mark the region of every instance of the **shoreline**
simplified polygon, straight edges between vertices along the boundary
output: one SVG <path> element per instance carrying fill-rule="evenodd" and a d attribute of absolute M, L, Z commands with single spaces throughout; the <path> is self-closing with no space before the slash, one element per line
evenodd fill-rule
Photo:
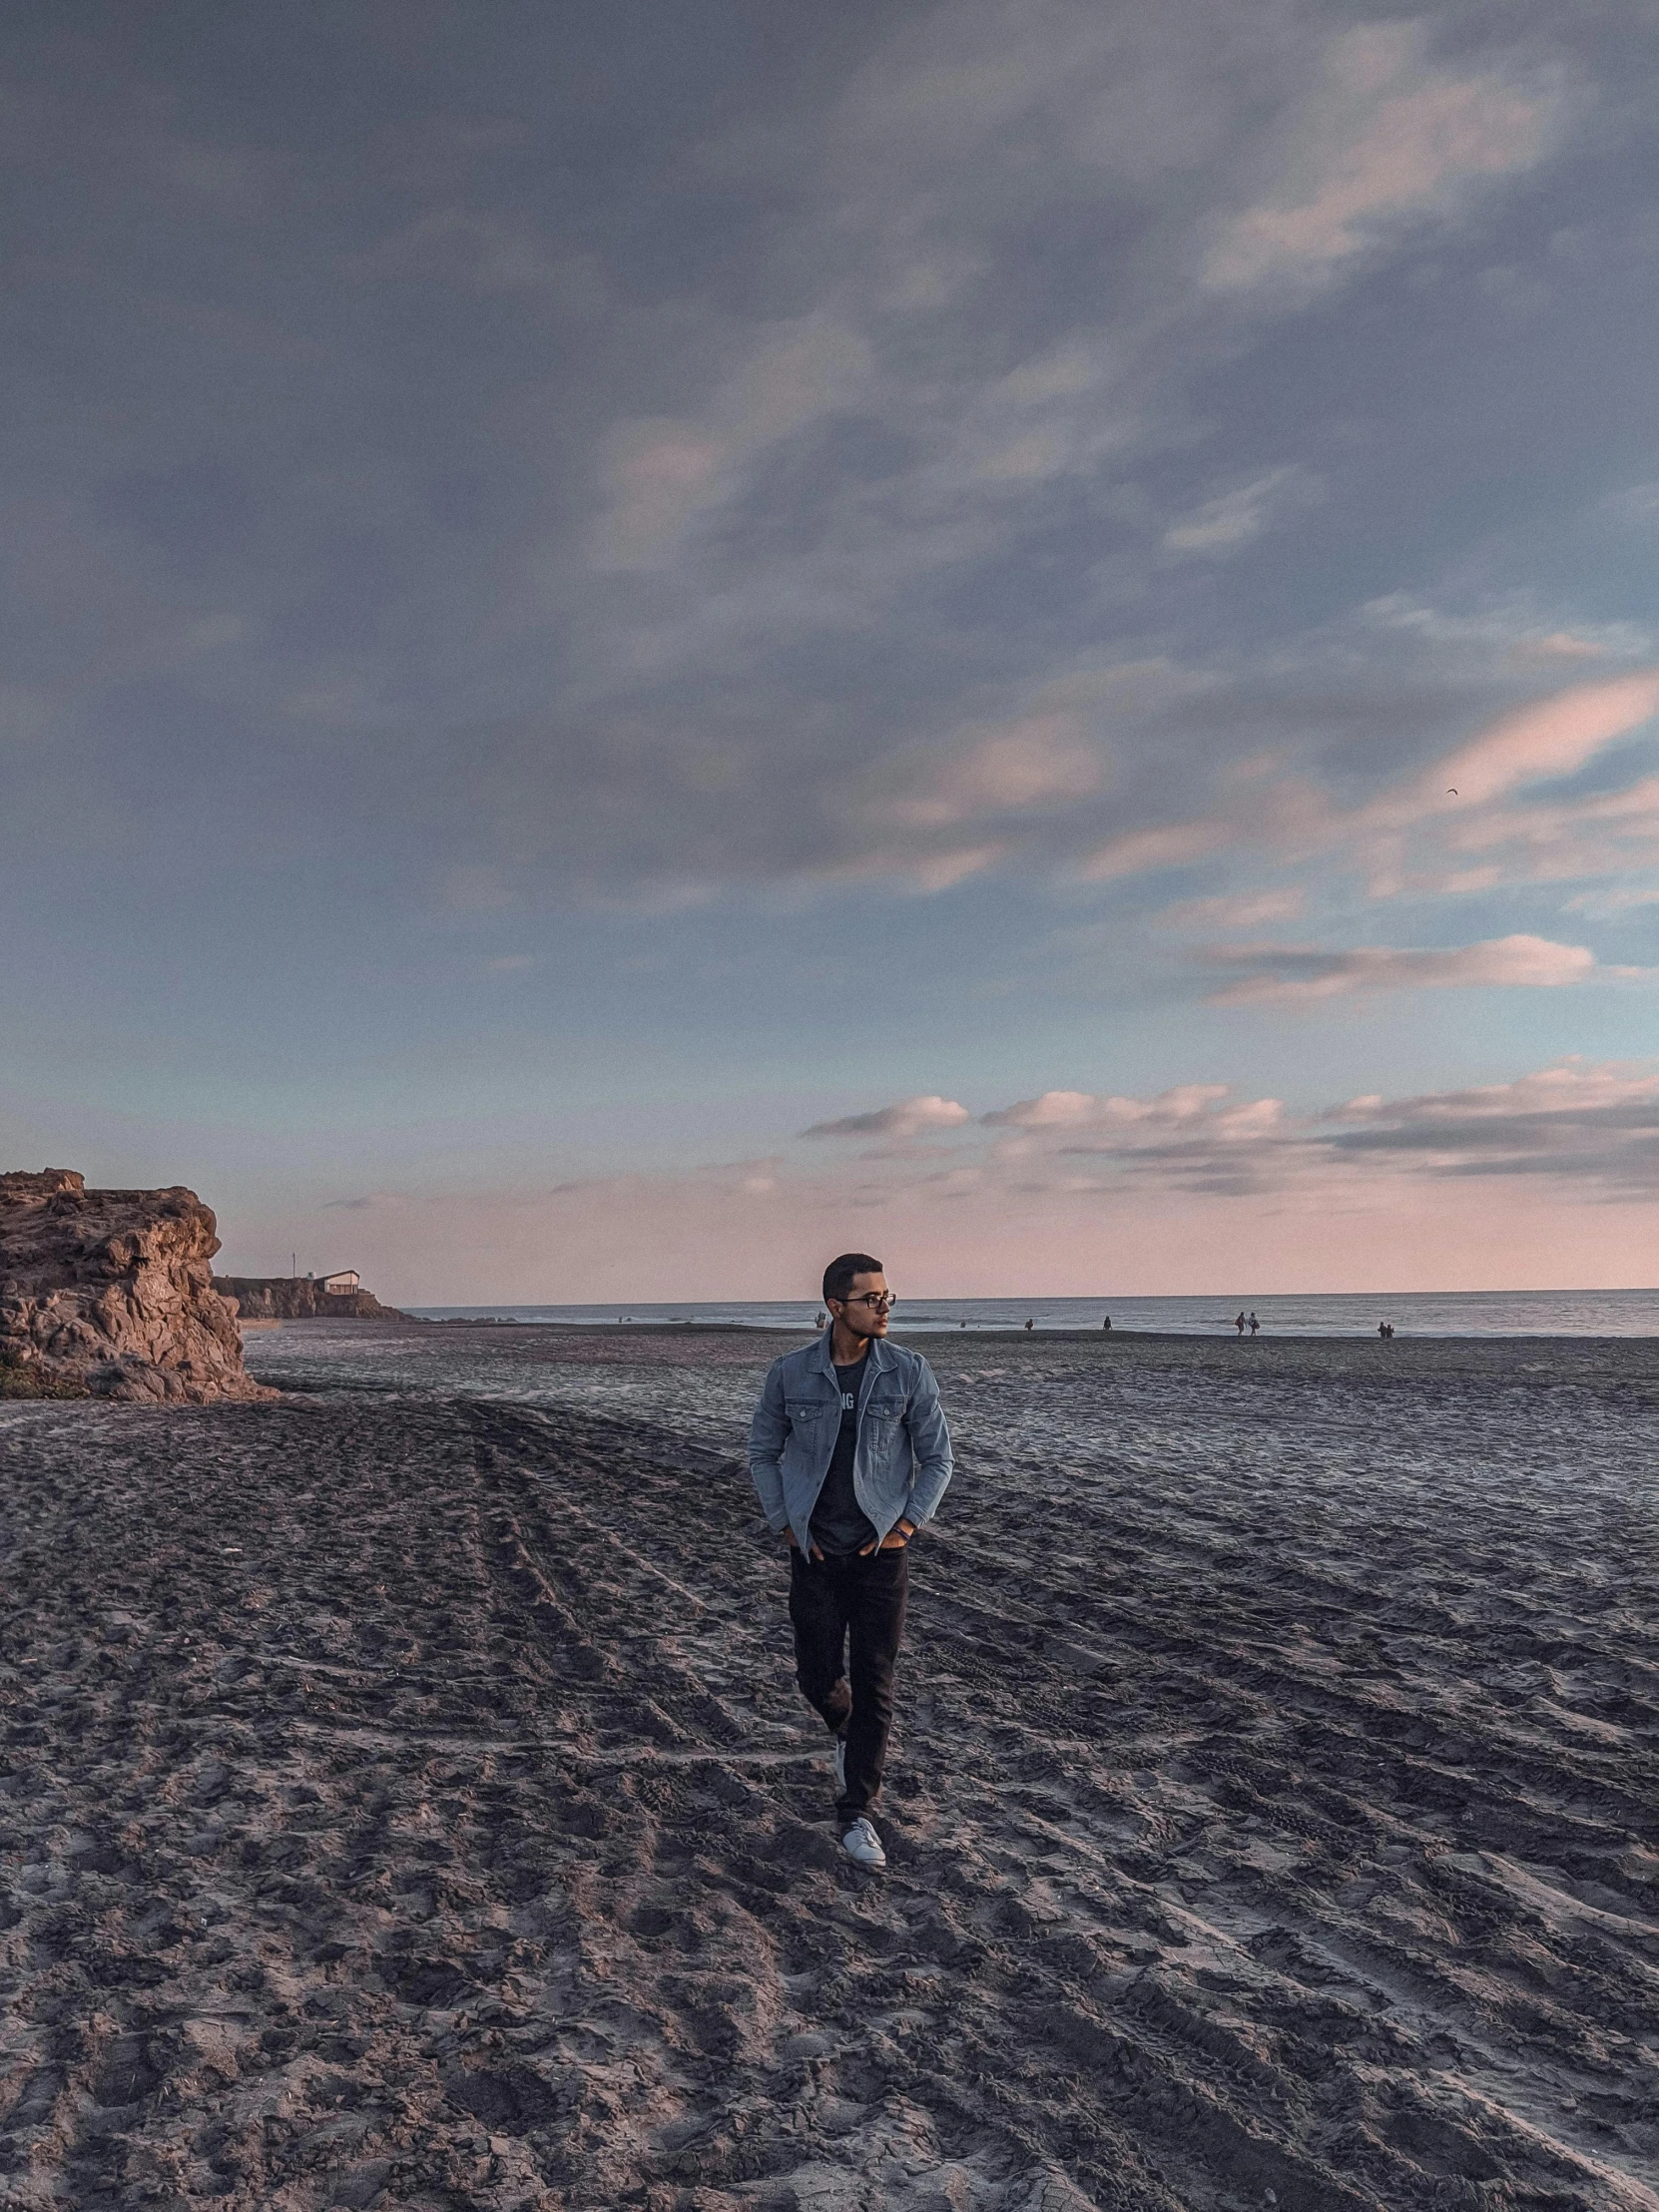
<path fill-rule="evenodd" d="M 1632 1334 L 1404 1332 L 1384 1342 L 1372 1331 L 1261 1331 L 1257 1337 L 1240 1339 L 1228 1329 L 1151 1331 L 1116 1327 L 1105 1330 L 1006 1327 L 971 1323 L 962 1328 L 938 1327 L 913 1332 L 916 1347 L 945 1342 L 996 1340 L 1055 1344 L 1098 1343 L 1295 1345 L 1429 1344 L 1495 1346 L 1531 1344 L 1625 1346 L 1659 1343 L 1659 1331 L 1652 1336 Z M 729 1322 L 608 1322 L 524 1321 L 505 1317 L 435 1317 L 409 1312 L 406 1322 L 422 1329 L 540 1331 L 613 1339 L 619 1335 L 680 1340 L 697 1333 L 739 1340 L 776 1337 L 802 1344 L 823 1332 L 772 1325 Z M 362 1329 L 395 1325 L 325 1317 L 292 1321 L 258 1321 L 241 1326 L 256 1329 Z M 894 1341 L 906 1342 L 902 1328 L 889 1332 Z"/>

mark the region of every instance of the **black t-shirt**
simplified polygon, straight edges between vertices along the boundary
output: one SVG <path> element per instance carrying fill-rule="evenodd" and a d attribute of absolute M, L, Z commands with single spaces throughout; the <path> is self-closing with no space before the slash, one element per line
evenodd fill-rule
<path fill-rule="evenodd" d="M 868 1370 L 868 1354 L 852 1365 L 833 1367 L 840 1394 L 840 1423 L 831 1460 L 811 1520 L 811 1537 L 828 1557 L 853 1555 L 875 1539 L 876 1532 L 857 1502 L 853 1481 L 858 1398 Z"/>

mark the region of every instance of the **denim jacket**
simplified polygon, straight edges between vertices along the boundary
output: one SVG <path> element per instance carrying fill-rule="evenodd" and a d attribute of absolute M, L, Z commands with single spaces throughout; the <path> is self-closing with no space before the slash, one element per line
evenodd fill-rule
<path fill-rule="evenodd" d="M 952 1473 L 951 1446 L 932 1372 L 922 1357 L 879 1339 L 870 1339 L 858 1408 L 853 1483 L 858 1504 L 875 1529 L 878 1544 L 903 1517 L 918 1526 L 934 1515 Z M 830 1354 L 830 1328 L 812 1344 L 778 1358 L 770 1369 L 752 1422 L 749 1445 L 750 1470 L 766 1519 L 776 1534 L 792 1528 L 804 1554 L 812 1555 L 811 1519 L 830 1466 L 840 1424 L 840 1390 Z"/>

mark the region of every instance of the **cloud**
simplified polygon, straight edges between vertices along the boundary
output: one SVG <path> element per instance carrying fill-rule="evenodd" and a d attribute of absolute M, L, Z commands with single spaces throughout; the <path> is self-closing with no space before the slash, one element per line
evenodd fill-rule
<path fill-rule="evenodd" d="M 1641 727 L 1659 711 L 1659 671 L 1649 670 L 1605 683 L 1582 686 L 1502 716 L 1468 744 L 1452 752 L 1419 777 L 1396 806 L 1435 810 L 1450 786 L 1465 803 L 1476 804 L 1498 798 L 1532 783 L 1569 777 L 1612 742 Z"/>
<path fill-rule="evenodd" d="M 788 254 L 790 314 L 741 314 L 724 284 L 637 323 L 632 345 L 663 399 L 647 408 L 620 401 L 589 446 L 596 504 L 584 550 L 592 574 L 656 579 L 662 591 L 595 602 L 583 656 L 683 675 L 815 636 L 859 641 L 893 631 L 905 600 L 952 570 L 982 603 L 994 572 L 1030 574 L 1027 550 L 1108 541 L 1107 518 L 1143 501 L 1133 478 L 1148 457 L 1193 442 L 1189 385 L 1228 310 L 1194 276 L 1218 206 L 1239 207 L 1241 174 L 1294 177 L 1327 140 L 1347 158 L 1361 109 L 1380 144 L 1405 124 L 1443 160 L 1403 196 L 1444 200 L 1452 175 L 1482 170 L 1502 117 L 1547 105 L 1541 82 L 1502 101 L 1508 58 L 1439 69 L 1409 26 L 1382 26 L 1324 42 L 1327 59 L 1310 98 L 1307 55 L 1322 39 L 1304 20 L 1218 16 L 1182 0 L 1145 20 L 1067 0 L 1038 0 L 1018 13 L 978 0 L 948 0 L 920 26 L 902 19 L 875 39 L 836 97 L 789 130 L 746 127 L 701 151 L 698 171 L 780 195 L 775 255 Z M 1220 561 L 1326 487 L 1294 456 L 1247 475 L 1206 449 L 1203 492 L 1176 493 L 1141 527 L 1178 559 Z M 1061 259 L 1051 279 L 1034 246 L 1050 235 Z"/>
<path fill-rule="evenodd" d="M 826 1256 L 855 1245 L 886 1254 L 890 1273 L 933 1296 L 1217 1291 L 1248 1283 L 1254 1290 L 1530 1287 L 1650 1282 L 1659 1196 L 1659 1062 L 1595 1063 L 1572 1059 L 1492 1085 L 1363 1097 L 1305 1111 L 1206 1082 L 1147 1097 L 1047 1091 L 997 1111 L 961 1134 L 950 1165 L 896 1147 L 879 1156 L 746 1159 L 673 1174 L 605 1176 L 430 1194 L 383 1191 L 335 1203 L 353 1215 L 352 1257 L 379 1293 L 401 1304 L 555 1299 L 570 1278 L 596 1300 L 682 1297 L 692 1281 L 708 1296 L 798 1298 L 810 1314 Z M 285 1263 L 290 1214 L 269 1228 L 269 1249 Z"/>
<path fill-rule="evenodd" d="M 1659 905 L 1659 886 L 1643 886 L 1580 893 L 1564 901 L 1564 911 L 1579 912 L 1597 918 L 1611 918 L 1623 913 Z"/>
<path fill-rule="evenodd" d="M 1228 1085 L 1198 1084 L 1176 1087 L 1148 1100 L 1114 1095 L 1099 1096 L 1075 1091 L 1051 1091 L 982 1116 L 985 1126 L 1037 1130 L 1076 1130 L 1082 1128 L 1109 1128 L 1121 1132 L 1131 1128 L 1153 1128 L 1190 1123 L 1209 1114 L 1230 1094 Z"/>
<path fill-rule="evenodd" d="M 1456 987 L 1559 987 L 1588 980 L 1597 963 L 1587 947 L 1562 945 L 1533 935 L 1519 934 L 1464 946 L 1428 949 L 1363 947 L 1337 952 L 1309 946 L 1212 946 L 1199 956 L 1211 965 L 1250 971 L 1209 996 L 1212 1004 L 1298 1003 L 1360 993 L 1372 994 L 1408 989 Z"/>
<path fill-rule="evenodd" d="M 935 750 L 914 768 L 915 795 L 903 797 L 904 764 L 884 764 L 871 810 L 874 819 L 932 829 L 971 820 L 1048 808 L 1090 797 L 1104 781 L 1105 764 L 1099 748 L 1089 743 L 1076 713 L 1037 714 L 982 735 L 971 734 L 946 753 Z M 900 790 L 894 793 L 895 769 Z"/>
<path fill-rule="evenodd" d="M 1483 812 L 1445 831 L 1442 842 L 1451 854 L 1493 854 L 1485 866 L 1468 870 L 1468 886 L 1476 889 L 1507 880 L 1558 881 L 1623 871 L 1659 862 L 1659 776 L 1649 776 L 1624 789 L 1551 804 L 1536 803 Z M 1432 873 L 1416 878 L 1433 888 Z M 1458 887 L 1455 872 L 1448 887 Z"/>
<path fill-rule="evenodd" d="M 1520 657 L 1544 661 L 1593 659 L 1598 658 L 1607 650 L 1603 642 L 1564 631 L 1557 631 L 1544 636 L 1523 641 L 1515 649 Z"/>
<path fill-rule="evenodd" d="M 1450 666 L 1460 663 L 1489 682 L 1502 677 L 1506 663 L 1552 665 L 1601 659 L 1629 663 L 1652 660 L 1653 636 L 1649 629 L 1626 621 L 1575 621 L 1565 626 L 1531 591 L 1519 590 L 1490 596 L 1471 611 L 1457 612 L 1398 591 L 1366 601 L 1358 611 L 1359 623 L 1370 629 L 1410 637 Z"/>
<path fill-rule="evenodd" d="M 1279 941 L 1339 969 L 1216 964 L 1212 983 L 1363 987 L 1329 946 L 1500 943 L 1597 877 L 1633 887 L 1659 857 L 1659 766 L 1614 712 L 1537 695 L 1640 671 L 1629 562 L 1653 516 L 1641 277 L 1652 55 L 1565 2 L 1379 21 L 1354 8 L 983 0 L 847 11 L 828 45 L 716 44 L 720 99 L 687 98 L 686 54 L 708 45 L 696 0 L 668 37 L 638 41 L 603 11 L 575 69 L 555 10 L 525 10 L 509 71 L 480 9 L 403 40 L 389 73 L 375 11 L 334 11 L 322 104 L 286 99 L 306 39 L 284 10 L 253 78 L 234 28 L 134 43 L 93 12 L 72 40 L 7 32 L 7 160 L 22 160 L 8 389 L 20 454 L 5 502 L 10 598 L 0 814 L 13 1085 L 129 1138 L 130 1036 L 167 1037 L 167 1113 L 198 1114 L 203 1036 L 252 1181 L 274 1188 L 270 1065 L 352 1094 L 353 1112 L 285 1116 L 287 1158 L 322 1143 L 346 1193 L 405 1171 L 501 1181 L 494 1249 L 543 1270 L 566 1254 L 520 1202 L 547 1144 L 587 1157 L 683 1156 L 701 1115 L 747 1128 L 824 1007 L 812 908 L 851 893 L 930 1007 L 957 1093 L 1037 1019 L 1065 947 L 1045 890 L 1111 933 L 1094 973 L 1145 1009 L 1175 970 L 1157 1030 L 1080 1015 L 1078 1053 L 965 1102 L 1008 1117 L 822 1141 L 687 1200 L 683 1260 L 734 1211 L 767 1224 L 731 1260 L 734 1289 L 778 1264 L 804 1158 L 823 1178 L 814 1235 L 868 1200 L 901 1208 L 945 1151 L 974 1266 L 999 1267 L 1028 1202 L 1098 1270 L 1120 1156 L 1149 1193 L 1315 1187 L 1316 1133 L 1286 1109 L 1148 1072 L 1179 1034 L 1193 1075 L 1232 1074 L 1203 1040 L 1238 1035 L 1140 915 L 1179 896 L 1178 929 Z M 843 1106 L 925 1079 L 902 991 L 863 999 Z M 1468 924 L 1354 927 L 1351 880 L 1485 900 Z M 45 1068 L 65 973 L 112 1003 L 97 1070 Z M 157 1003 L 190 907 L 220 917 L 193 960 L 191 1036 Z M 630 1267 L 654 1267 L 662 1182 L 583 1214 L 603 1256 L 608 1212 L 635 1211 Z M 1609 89 L 1571 173 L 1544 175 L 1581 74 Z M 1493 493 L 1488 448 L 1497 425 L 1524 425 L 1530 462 Z M 1497 732 L 1456 803 L 1426 778 Z M 1267 1017 L 1249 1042 L 1261 1089 L 1283 1088 Z M 1503 305 L 1480 276 L 1494 255 L 1519 275 Z M 956 886 L 948 915 L 892 898 Z M 1319 542 L 1289 523 L 1319 487 Z M 1506 883 L 1558 881 L 1558 895 L 1504 900 Z"/>
<path fill-rule="evenodd" d="M 1191 516 L 1165 529 L 1162 541 L 1165 552 L 1223 558 L 1229 556 L 1262 534 L 1290 505 L 1306 505 L 1320 493 L 1317 481 L 1300 467 L 1282 465 L 1206 502 Z"/>
<path fill-rule="evenodd" d="M 1519 1176 L 1582 1180 L 1620 1192 L 1659 1193 L 1659 1073 L 1652 1063 L 1589 1063 L 1573 1058 L 1502 1084 L 1420 1095 L 1402 1100 L 1359 1099 L 1322 1117 L 1332 1132 L 1319 1141 L 1343 1157 L 1381 1157 L 1441 1175 Z"/>
<path fill-rule="evenodd" d="M 954 1101 L 933 1094 L 914 1097 L 884 1108 L 814 1125 L 804 1132 L 805 1137 L 816 1138 L 867 1135 L 909 1137 L 928 1132 L 959 1127 L 972 1119 L 966 1108 Z"/>
<path fill-rule="evenodd" d="M 1484 890 L 1512 880 L 1553 880 L 1612 872 L 1651 860 L 1659 850 L 1659 778 L 1648 777 L 1620 790 L 1560 798 L 1536 787 L 1562 783 L 1586 769 L 1609 747 L 1641 730 L 1659 711 L 1659 671 L 1649 669 L 1612 681 L 1579 686 L 1499 716 L 1474 738 L 1348 817 L 1332 816 L 1329 842 L 1349 842 L 1369 873 L 1373 895 L 1385 896 L 1410 888 L 1455 892 Z M 1424 854 L 1414 867 L 1408 857 L 1411 839 Z"/>
<path fill-rule="evenodd" d="M 724 496 L 722 472 L 738 453 L 738 445 L 699 431 L 695 426 L 664 418 L 637 418 L 618 425 L 610 434 L 602 468 L 607 503 L 596 527 L 593 560 L 597 569 L 615 571 L 646 567 L 665 558 L 702 509 Z"/>
<path fill-rule="evenodd" d="M 1004 855 L 1007 847 L 997 840 L 921 854 L 879 848 L 847 873 L 864 875 L 883 874 L 922 893 L 940 893 L 994 866 Z"/>
<path fill-rule="evenodd" d="M 984 876 L 1109 883 L 1280 834 L 1266 805 L 1215 807 L 1215 753 L 1229 702 L 1321 749 L 1322 643 L 1247 636 L 1219 603 L 1229 553 L 1295 564 L 1285 517 L 1312 497 L 1349 497 L 1348 466 L 1299 456 L 1304 417 L 1263 411 L 1250 364 L 1263 305 L 1198 282 L 1204 249 L 1254 213 L 1340 206 L 1345 238 L 1382 238 L 1397 205 L 1454 205 L 1454 175 L 1511 175 L 1493 153 L 1504 117 L 1549 107 L 1549 85 L 1472 29 L 1454 65 L 1400 24 L 1331 36 L 1322 19 L 1173 3 L 1141 14 L 1075 0 L 947 0 L 924 18 L 871 19 L 810 101 L 735 107 L 713 136 L 693 114 L 652 135 L 649 226 L 575 217 L 555 228 L 526 178 L 545 118 L 494 113 L 462 39 L 441 115 L 381 114 L 372 192 L 333 175 L 325 254 L 308 203 L 288 216 L 339 296 L 312 317 L 326 343 L 256 495 L 287 535 L 264 556 L 275 660 L 311 626 L 280 682 L 245 647 L 244 706 L 285 699 L 296 723 L 373 716 L 385 742 L 365 762 L 359 840 L 424 841 L 428 808 L 454 842 L 407 879 L 495 861 L 517 904 L 563 899 L 637 911 L 780 883 L 808 896 L 859 879 L 935 894 Z M 1161 658 L 1169 697 L 1067 705 L 1053 696 L 1079 665 Z M 1387 182 L 1376 147 L 1397 127 L 1445 156 L 1427 183 Z M 376 428 L 314 404 L 361 357 Z M 181 479 L 204 464 L 185 409 L 179 415 Z M 368 449 L 384 477 L 359 501 L 350 474 Z M 328 679 L 347 637 L 363 656 L 345 686 Z M 1215 406 L 1218 375 L 1264 443 Z M 1268 601 L 1294 606 L 1276 566 Z M 1365 192 L 1338 191 L 1358 158 Z"/>
<path fill-rule="evenodd" d="M 1262 351 L 1270 276 L 1336 271 L 1535 165 L 1563 113 L 1559 85 L 1482 18 L 1433 45 L 1420 25 L 1339 26 L 1318 11 L 1100 8 L 1087 0 L 951 0 L 855 26 L 809 98 L 734 82 L 730 129 L 693 103 L 644 127 L 624 99 L 603 129 L 650 220 L 604 189 L 550 226 L 538 159 L 586 109 L 516 104 L 468 35 L 435 74 L 413 53 L 406 105 L 356 53 L 371 160 L 285 155 L 231 222 L 187 235 L 135 204 L 133 254 L 107 255 L 108 222 L 64 217 L 86 272 L 86 382 L 39 400 L 43 472 L 86 470 L 85 496 L 38 559 L 28 512 L 6 515 L 33 593 L 86 606 L 85 639 L 39 608 L 17 667 L 53 650 L 107 687 L 97 715 L 165 815 L 213 807 L 217 830 L 328 840 L 336 872 L 386 859 L 401 887 L 464 912 L 571 902 L 637 913 L 776 887 L 807 900 L 855 881 L 933 894 L 983 882 L 1112 886 L 1233 849 L 1356 856 L 1376 880 L 1468 885 L 1492 868 L 1565 865 L 1596 845 L 1641 857 L 1633 822 L 1559 821 L 1553 844 L 1448 849 L 1436 819 L 1356 822 L 1365 793 L 1396 785 L 1552 667 L 1624 647 L 1563 598 L 1454 655 L 1442 628 L 1299 627 L 1341 585 L 1343 532 L 1415 606 L 1433 573 L 1458 575 L 1454 497 L 1433 507 L 1450 538 L 1390 535 L 1434 467 L 1391 380 L 1408 315 L 1363 339 L 1382 397 L 1357 442 L 1350 382 L 1320 359 Z M 208 41 L 195 90 L 70 73 L 58 108 L 27 129 L 32 162 L 72 160 L 120 202 L 97 148 L 112 118 L 214 117 L 222 54 Z M 240 315 L 280 305 L 304 356 L 228 381 L 197 362 L 193 300 Z M 109 653 L 112 610 L 136 640 L 176 639 L 168 685 L 121 698 L 135 655 Z M 131 267 L 166 272 L 185 321 L 126 312 Z M 1505 358 L 1453 315 L 1432 356 L 1500 375 Z M 1276 526 L 1316 492 L 1329 503 L 1331 566 Z M 210 780 L 177 732 L 235 730 Z M 1272 750 L 1280 766 L 1249 794 L 1228 776 L 1242 754 Z M 224 575 L 242 630 L 199 630 Z M 207 183 L 244 173 L 231 143 L 208 149 Z M 1160 671 L 1108 698 L 1103 665 Z M 257 204 L 273 226 L 256 253 L 237 225 Z M 1429 405 L 1461 406 L 1462 368 Z M 1554 25 L 1527 52 L 1566 50 Z"/>
<path fill-rule="evenodd" d="M 1200 821 L 1126 831 L 1112 837 L 1083 858 L 1077 872 L 1086 881 L 1103 882 L 1130 875 L 1186 865 L 1216 851 L 1233 841 L 1236 833 L 1232 826 L 1220 821 Z"/>
<path fill-rule="evenodd" d="M 1358 616 L 1366 627 L 1413 637 L 1423 645 L 1496 675 L 1506 660 L 1547 664 L 1605 658 L 1627 661 L 1651 660 L 1653 641 L 1649 630 L 1627 622 L 1609 621 L 1545 628 L 1551 617 L 1530 591 L 1514 591 L 1489 598 L 1471 612 L 1456 612 L 1422 601 L 1405 592 L 1394 592 L 1364 602 Z"/>
<path fill-rule="evenodd" d="M 857 654 L 847 654 L 841 696 L 797 713 L 785 688 L 754 678 L 754 691 L 722 685 L 687 707 L 677 743 L 666 746 L 654 715 L 601 708 L 551 725 L 537 716 L 453 734 L 451 774 L 462 787 L 456 810 L 471 817 L 487 808 L 505 853 L 501 886 L 517 901 L 547 879 L 639 905 L 708 899 L 746 884 L 789 885 L 805 897 L 849 883 L 879 881 L 900 892 L 934 893 L 993 869 L 1010 877 L 1053 874 L 1101 825 L 1120 752 L 1136 753 L 1143 727 L 1206 684 L 1158 658 L 1079 664 L 1033 683 L 976 685 L 960 708 L 950 696 L 865 702 Z"/>
<path fill-rule="evenodd" d="M 1373 897 L 1391 897 L 1408 888 L 1450 893 L 1489 889 L 1509 880 L 1553 880 L 1625 870 L 1659 858 L 1659 776 L 1614 790 L 1561 798 L 1543 788 L 1580 774 L 1616 743 L 1641 731 L 1659 712 L 1659 672 L 1650 668 L 1619 678 L 1574 687 L 1506 711 L 1468 739 L 1370 798 L 1348 806 L 1270 756 L 1248 780 L 1232 772 L 1224 811 L 1122 830 L 1071 863 L 1082 881 L 1105 882 L 1195 863 L 1228 849 L 1273 850 L 1305 859 L 1321 852 L 1347 858 L 1364 871 Z M 1191 902 L 1170 911 L 1200 918 L 1200 906 Z"/>
<path fill-rule="evenodd" d="M 1092 1094 L 1068 1090 L 1054 1090 L 985 1115 L 983 1119 L 988 1126 L 1008 1126 L 1024 1128 L 1070 1128 L 1086 1122 L 1096 1113 L 1100 1103 Z"/>
<path fill-rule="evenodd" d="M 480 296 L 541 290 L 563 286 L 580 295 L 595 288 L 593 266 L 552 255 L 535 229 L 527 223 L 476 213 L 455 205 L 433 210 L 364 251 L 343 257 L 342 268 L 353 279 L 401 279 L 453 285 Z"/>
<path fill-rule="evenodd" d="M 1240 1097 L 1224 1083 L 1191 1083 L 1149 1097 L 1050 1090 L 983 1114 L 949 1169 L 922 1169 L 900 1154 L 864 1160 L 859 1169 L 863 1199 L 886 1206 L 921 1204 L 934 1188 L 983 1206 L 1081 1202 L 1160 1191 L 1217 1199 L 1248 1197 L 1312 1213 L 1334 1206 L 1343 1211 L 1383 1203 L 1384 1186 L 1503 1175 L 1575 1188 L 1593 1204 L 1627 1191 L 1659 1198 L 1659 1063 L 1588 1063 L 1574 1058 L 1496 1085 L 1424 1093 L 1395 1099 L 1371 1094 L 1335 1106 L 1296 1111 L 1274 1096 Z"/>
<path fill-rule="evenodd" d="M 1298 918 L 1306 906 L 1306 893 L 1297 886 L 1194 899 L 1169 905 L 1153 917 L 1161 926 L 1173 928 L 1240 928 L 1258 926 L 1266 922 Z"/>
<path fill-rule="evenodd" d="M 854 400 L 868 381 L 873 359 L 867 339 L 826 310 L 743 334 L 734 360 L 694 418 L 621 418 L 608 433 L 601 456 L 602 510 L 594 526 L 590 561 L 599 572 L 647 570 L 672 562 L 696 524 L 742 493 L 749 470 L 769 449 Z"/>
<path fill-rule="evenodd" d="M 1508 1175 L 1582 1185 L 1599 1199 L 1630 1190 L 1659 1198 L 1659 1063 L 1592 1063 L 1571 1059 L 1499 1084 L 1389 1099 L 1378 1094 L 1299 1114 L 1275 1098 L 1240 1099 L 1223 1084 L 1192 1084 L 1147 1099 L 1053 1091 L 983 1115 L 983 1125 L 1016 1134 L 991 1150 L 983 1173 L 992 1185 L 1077 1192 L 1077 1162 L 1111 1174 L 1113 1187 L 1146 1185 L 1319 1204 L 1320 1197 L 1356 1203 L 1359 1188 L 1344 1181 L 1349 1172 L 1430 1179 Z"/>
<path fill-rule="evenodd" d="M 1435 67 L 1426 59 L 1424 29 L 1413 22 L 1360 26 L 1334 39 L 1327 49 L 1321 81 L 1297 118 L 1282 150 L 1280 175 L 1261 202 L 1225 222 L 1204 263 L 1204 281 L 1216 291 L 1237 291 L 1277 282 L 1311 290 L 1407 224 L 1458 213 L 1478 183 L 1526 171 L 1545 154 L 1560 103 L 1558 88 L 1492 68 L 1463 72 Z"/>

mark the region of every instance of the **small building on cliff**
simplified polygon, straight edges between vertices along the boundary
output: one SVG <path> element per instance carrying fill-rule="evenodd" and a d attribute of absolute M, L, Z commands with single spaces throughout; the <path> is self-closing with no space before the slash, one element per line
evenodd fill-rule
<path fill-rule="evenodd" d="M 407 1319 L 395 1310 L 382 1306 L 372 1293 L 362 1288 L 356 1271 L 344 1270 L 322 1277 L 283 1277 L 265 1279 L 215 1276 L 214 1287 L 223 1300 L 233 1302 L 240 1318 L 247 1321 L 325 1319 Z"/>

